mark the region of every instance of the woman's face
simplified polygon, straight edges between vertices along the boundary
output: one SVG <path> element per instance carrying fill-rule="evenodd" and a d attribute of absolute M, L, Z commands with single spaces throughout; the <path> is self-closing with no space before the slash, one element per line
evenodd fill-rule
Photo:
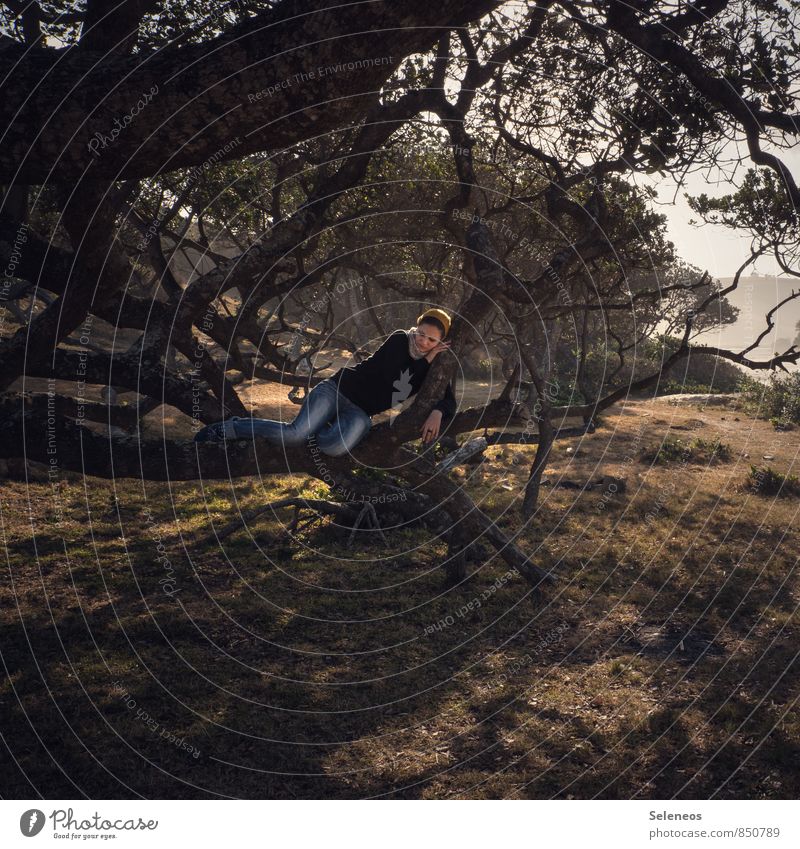
<path fill-rule="evenodd" d="M 420 351 L 427 353 L 435 347 L 442 339 L 441 331 L 433 325 L 422 322 L 414 331 L 416 344 Z"/>

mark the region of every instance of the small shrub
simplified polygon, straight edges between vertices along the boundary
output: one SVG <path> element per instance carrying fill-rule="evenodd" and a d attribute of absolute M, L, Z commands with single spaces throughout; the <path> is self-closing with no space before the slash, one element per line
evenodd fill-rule
<path fill-rule="evenodd" d="M 800 372 L 794 372 L 788 375 L 773 375 L 766 384 L 747 376 L 743 377 L 740 385 L 742 402 L 745 409 L 752 414 L 763 419 L 775 420 L 783 425 L 788 424 L 800 425 Z"/>
<path fill-rule="evenodd" d="M 670 435 L 655 449 L 645 449 L 642 453 L 641 460 L 661 465 L 676 461 L 705 463 L 729 461 L 732 456 L 732 448 L 726 443 L 721 442 L 719 438 L 711 439 L 696 438 L 688 441 Z"/>
<path fill-rule="evenodd" d="M 745 484 L 746 489 L 756 494 L 781 496 L 783 497 L 800 496 L 800 479 L 795 475 L 785 475 L 775 470 L 771 466 L 761 467 L 751 465 Z"/>
<path fill-rule="evenodd" d="M 643 459 L 658 464 L 666 464 L 670 462 L 688 459 L 689 455 L 689 443 L 677 437 L 668 436 L 654 452 L 646 450 L 643 454 Z"/>
<path fill-rule="evenodd" d="M 726 443 L 721 442 L 719 438 L 711 439 L 696 438 L 692 444 L 693 457 L 706 458 L 708 462 L 721 461 L 730 461 L 732 454 L 731 447 Z"/>
<path fill-rule="evenodd" d="M 726 391 L 713 385 L 706 384 L 689 381 L 682 382 L 670 379 L 658 385 L 658 396 L 664 396 L 678 394 L 720 394 Z"/>

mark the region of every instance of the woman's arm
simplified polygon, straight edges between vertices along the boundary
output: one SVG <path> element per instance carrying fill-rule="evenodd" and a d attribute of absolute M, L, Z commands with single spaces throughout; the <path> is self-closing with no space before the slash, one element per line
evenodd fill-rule
<path fill-rule="evenodd" d="M 451 382 L 449 382 L 446 388 L 445 393 L 442 399 L 434 405 L 433 410 L 437 410 L 441 411 L 443 415 L 452 418 L 456 413 L 457 409 L 457 405 Z"/>
<path fill-rule="evenodd" d="M 451 383 L 448 383 L 444 396 L 432 409 L 422 426 L 421 430 L 423 442 L 426 443 L 438 438 L 442 420 L 444 416 L 450 417 L 454 416 L 457 410 L 457 406 Z"/>
<path fill-rule="evenodd" d="M 432 409 L 432 411 L 440 411 L 443 416 L 451 417 L 454 416 L 457 410 L 457 406 L 451 381 L 447 386 L 443 397 Z M 452 343 L 448 341 L 442 342 L 429 352 L 425 357 L 431 364 L 439 353 L 449 349 Z"/>

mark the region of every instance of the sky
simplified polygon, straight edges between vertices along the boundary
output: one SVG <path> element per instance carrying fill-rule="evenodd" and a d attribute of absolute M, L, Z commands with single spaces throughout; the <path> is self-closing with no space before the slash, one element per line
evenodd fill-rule
<path fill-rule="evenodd" d="M 667 216 L 669 236 L 674 243 L 681 258 L 718 278 L 732 277 L 749 254 L 750 238 L 745 231 L 737 232 L 725 227 L 704 224 L 696 225 L 689 224 L 689 219 L 696 219 L 684 197 L 685 192 L 694 195 L 704 193 L 715 197 L 732 193 L 736 189 L 729 184 L 709 184 L 700 173 L 688 176 L 686 186 L 680 191 L 672 204 L 677 185 L 671 180 L 665 180 L 656 175 L 648 178 L 657 189 L 659 202 L 665 205 L 655 208 Z M 773 150 L 789 168 L 796 181 L 800 181 L 800 145 L 790 150 L 779 151 Z M 755 270 L 762 275 L 775 275 L 781 273 L 774 258 L 764 257 L 755 262 Z M 737 176 L 737 183 L 743 176 L 746 169 L 753 166 L 745 151 L 741 151 L 744 161 Z"/>
<path fill-rule="evenodd" d="M 689 175 L 686 187 L 675 196 L 675 182 L 663 180 L 656 185 L 659 201 L 665 204 L 658 209 L 667 216 L 669 235 L 682 258 L 727 284 L 749 254 L 750 238 L 747 232 L 708 224 L 693 225 L 688 222 L 696 218 L 685 201 L 684 193 L 720 196 L 731 193 L 735 188 L 729 184 L 708 184 L 701 174 Z M 728 297 L 731 303 L 739 309 L 739 317 L 734 324 L 703 335 L 698 341 L 737 351 L 752 343 L 766 326 L 764 314 L 798 287 L 800 280 L 783 275 L 773 257 L 765 256 L 743 275 L 738 290 Z M 794 340 L 800 326 L 800 300 L 789 302 L 773 316 L 774 326 L 749 356 L 755 360 L 768 360 L 776 351 L 783 352 Z M 796 180 L 800 179 L 800 146 L 782 151 L 773 150 L 787 166 Z M 742 150 L 743 162 L 737 183 L 747 168 L 753 167 L 746 150 Z"/>

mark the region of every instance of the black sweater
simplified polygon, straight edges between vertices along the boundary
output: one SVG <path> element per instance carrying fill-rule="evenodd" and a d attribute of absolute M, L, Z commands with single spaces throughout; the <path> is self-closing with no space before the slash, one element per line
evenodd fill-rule
<path fill-rule="evenodd" d="M 410 355 L 408 333 L 403 330 L 397 330 L 390 335 L 379 349 L 367 359 L 355 366 L 342 368 L 331 377 L 341 393 L 371 416 L 393 407 L 399 408 L 403 401 L 417 393 L 427 374 L 431 364 L 423 357 L 416 360 Z M 457 406 L 451 382 L 447 384 L 444 396 L 433 408 L 450 417 L 455 415 Z"/>

